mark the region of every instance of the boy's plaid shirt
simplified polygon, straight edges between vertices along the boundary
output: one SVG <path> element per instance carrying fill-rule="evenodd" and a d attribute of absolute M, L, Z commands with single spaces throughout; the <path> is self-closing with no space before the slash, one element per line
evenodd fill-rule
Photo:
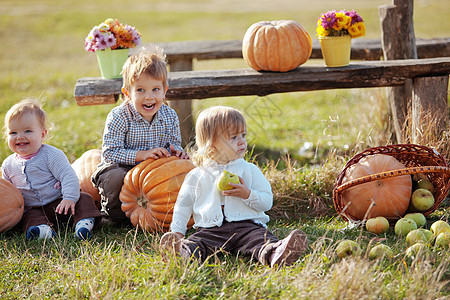
<path fill-rule="evenodd" d="M 127 101 L 116 107 L 108 114 L 106 121 L 103 138 L 102 153 L 102 162 L 116 162 L 122 165 L 136 165 L 135 158 L 138 151 L 147 150 L 160 147 L 166 148 L 168 143 L 174 145 L 176 150 L 184 150 L 181 146 L 181 136 L 178 116 L 173 109 L 164 104 L 155 115 L 151 123 L 144 119 L 137 111 L 131 102 Z"/>

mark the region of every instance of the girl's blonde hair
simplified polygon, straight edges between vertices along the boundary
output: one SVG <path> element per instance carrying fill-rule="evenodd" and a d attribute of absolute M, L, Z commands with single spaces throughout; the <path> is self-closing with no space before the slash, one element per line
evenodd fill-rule
<path fill-rule="evenodd" d="M 164 88 L 168 85 L 167 78 L 168 78 L 168 74 L 166 62 L 166 57 L 161 48 L 156 45 L 152 44 L 147 47 L 141 47 L 137 53 L 130 55 L 122 68 L 123 84 L 123 88 L 129 91 L 134 82 L 145 73 L 156 79 L 161 80 Z"/>
<path fill-rule="evenodd" d="M 228 139 L 233 135 L 240 133 L 246 130 L 246 122 L 244 117 L 241 112 L 234 108 L 223 106 L 213 106 L 201 111 L 197 119 L 195 129 L 197 150 L 194 154 L 194 160 L 197 165 L 201 165 L 205 158 L 213 158 L 214 152 L 214 143 L 220 138 Z"/>
<path fill-rule="evenodd" d="M 20 119 L 23 115 L 27 113 L 31 113 L 35 115 L 42 129 L 47 129 L 47 116 L 46 112 L 42 108 L 40 103 L 37 99 L 31 98 L 27 98 L 12 106 L 8 111 L 5 116 L 4 127 L 4 134 L 7 135 L 7 129 L 10 122 L 16 120 Z"/>

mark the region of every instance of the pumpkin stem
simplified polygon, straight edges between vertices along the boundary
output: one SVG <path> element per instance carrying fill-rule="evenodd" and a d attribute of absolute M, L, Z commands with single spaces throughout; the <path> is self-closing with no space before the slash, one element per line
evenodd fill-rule
<path fill-rule="evenodd" d="M 137 197 L 137 203 L 140 207 L 147 208 L 147 200 L 145 196 L 143 195 L 141 195 Z"/>

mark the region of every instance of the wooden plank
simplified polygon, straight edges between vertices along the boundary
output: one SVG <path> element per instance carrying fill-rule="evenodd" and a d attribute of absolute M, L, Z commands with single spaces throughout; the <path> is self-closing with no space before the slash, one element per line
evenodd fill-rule
<path fill-rule="evenodd" d="M 79 79 L 76 84 L 75 91 L 74 93 L 76 101 L 79 106 L 83 106 L 105 104 L 113 104 L 117 101 L 119 96 L 121 93 L 122 83 L 122 79 L 110 79 L 94 78 L 95 84 L 91 84 L 91 80 L 87 80 Z"/>
<path fill-rule="evenodd" d="M 169 90 L 166 96 L 168 100 L 201 99 L 219 97 L 254 95 L 264 96 L 275 93 L 332 89 L 395 86 L 402 85 L 406 79 L 423 76 L 444 76 L 450 74 L 450 57 L 442 57 L 429 59 L 413 60 L 369 61 L 358 63 L 350 63 L 348 67 L 334 68 L 328 68 L 320 66 L 302 66 L 292 71 L 283 73 L 273 72 L 258 72 L 251 69 L 169 72 Z M 86 103 L 86 98 L 109 95 L 113 100 L 121 91 L 122 79 L 107 80 L 93 77 L 79 79 L 76 84 L 74 94 L 76 100 L 80 99 Z"/>
<path fill-rule="evenodd" d="M 242 58 L 242 40 L 216 40 L 212 41 L 184 41 L 176 42 L 156 43 L 163 48 L 168 58 L 169 62 L 175 59 L 192 59 L 203 60 L 214 59 L 237 58 Z M 381 39 L 367 39 L 361 38 L 352 40 L 352 45 L 351 60 L 379 60 L 383 55 Z M 446 57 L 450 56 L 450 38 L 439 38 L 435 39 L 416 39 L 418 58 Z M 317 39 L 313 38 L 313 46 L 311 59 L 321 59 L 322 57 L 319 43 Z"/>

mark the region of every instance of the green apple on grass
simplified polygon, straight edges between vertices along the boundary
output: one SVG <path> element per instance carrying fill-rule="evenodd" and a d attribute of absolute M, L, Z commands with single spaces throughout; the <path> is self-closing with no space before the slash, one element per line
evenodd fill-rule
<path fill-rule="evenodd" d="M 428 246 L 425 244 L 421 243 L 417 243 L 411 246 L 406 249 L 406 256 L 412 258 L 426 254 L 428 251 Z"/>
<path fill-rule="evenodd" d="M 372 233 L 378 234 L 387 232 L 389 229 L 389 222 L 385 217 L 379 216 L 377 217 L 371 218 L 367 220 L 365 226 L 367 230 L 368 231 Z"/>
<path fill-rule="evenodd" d="M 420 243 L 427 244 L 428 242 L 428 240 L 424 233 L 419 230 L 420 229 L 416 229 L 411 231 L 406 235 L 406 242 L 410 245 L 417 244 L 415 243 Z"/>
<path fill-rule="evenodd" d="M 392 258 L 394 255 L 394 253 L 392 249 L 388 246 L 384 244 L 378 244 L 371 249 L 369 253 L 369 258 L 372 259 Z"/>
<path fill-rule="evenodd" d="M 426 223 L 426 219 L 424 215 L 422 213 L 418 212 L 416 213 L 409 213 L 404 216 L 404 218 L 408 218 L 414 220 L 418 228 L 419 227 L 423 227 Z"/>
<path fill-rule="evenodd" d="M 423 188 L 419 188 L 414 191 L 411 198 L 411 204 L 413 208 L 419 211 L 426 211 L 432 207 L 434 205 L 435 201 L 433 194 L 428 190 Z"/>
<path fill-rule="evenodd" d="M 430 230 L 423 228 L 419 228 L 416 230 L 418 230 L 424 234 L 427 240 L 427 244 L 432 244 L 432 243 L 434 239 L 435 238 L 433 234 Z"/>
<path fill-rule="evenodd" d="M 435 247 L 445 249 L 449 249 L 450 247 L 450 232 L 443 232 L 439 233 L 435 240 Z"/>
<path fill-rule="evenodd" d="M 228 184 L 231 183 L 238 184 L 240 183 L 239 178 L 238 176 L 226 170 L 224 170 L 221 174 L 218 181 L 217 186 L 220 191 L 223 191 L 232 189 L 234 188 Z"/>
<path fill-rule="evenodd" d="M 417 225 L 416 224 L 412 219 L 406 218 L 400 218 L 396 223 L 394 229 L 396 235 L 405 235 L 405 236 L 411 231 L 417 229 Z"/>
<path fill-rule="evenodd" d="M 357 254 L 361 251 L 360 248 L 359 244 L 354 241 L 346 239 L 346 240 L 341 241 L 336 248 L 336 252 L 339 258 L 344 258 L 344 257 L 353 255 Z"/>
<path fill-rule="evenodd" d="M 445 232 L 450 232 L 450 225 L 446 222 L 442 220 L 438 220 L 431 225 L 430 230 L 434 235 L 436 238 L 440 233 Z"/>

